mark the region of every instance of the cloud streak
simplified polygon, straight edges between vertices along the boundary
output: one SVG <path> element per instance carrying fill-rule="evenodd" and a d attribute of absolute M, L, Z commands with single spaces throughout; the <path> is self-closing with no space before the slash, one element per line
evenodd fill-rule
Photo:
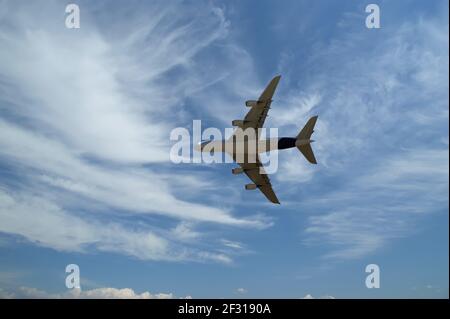
<path fill-rule="evenodd" d="M 187 95 L 200 91 L 215 79 L 196 74 L 202 68 L 193 68 L 203 51 L 217 41 L 225 40 L 228 24 L 221 10 L 210 5 L 200 8 L 186 8 L 182 15 L 174 6 L 155 3 L 142 14 L 133 10 L 134 19 L 118 19 L 113 31 L 105 28 L 101 2 L 93 6 L 82 5 L 83 23 L 80 30 L 67 30 L 58 18 L 65 8 L 56 2 L 42 4 L 14 4 L 1 2 L 2 9 L 10 13 L 1 19 L 0 44 L 4 49 L 0 53 L 0 155 L 1 163 L 15 177 L 1 183 L 0 211 L 3 232 L 20 235 L 39 245 L 67 251 L 85 251 L 86 247 L 122 253 L 144 259 L 163 260 L 212 260 L 227 263 L 232 261 L 226 254 L 181 247 L 183 240 L 189 243 L 202 237 L 187 232 L 184 222 L 203 223 L 260 229 L 271 226 L 263 216 L 234 216 L 230 207 L 216 207 L 185 199 L 179 190 L 189 188 L 186 193 L 198 191 L 213 185 L 204 181 L 204 175 L 194 176 L 180 168 L 176 173 L 168 171 L 170 129 L 186 119 L 181 107 Z M 137 231 L 121 224 L 115 216 L 120 215 L 125 219 L 148 214 L 164 217 L 180 225 L 172 231 L 154 222 Z M 109 19 L 120 13 L 109 7 Z M 40 21 L 39 28 L 34 28 L 32 21 Z"/>
<path fill-rule="evenodd" d="M 321 199 L 321 203 L 316 203 L 320 210 L 328 210 L 327 207 L 335 207 L 335 210 L 328 213 L 312 216 L 308 219 L 310 224 L 305 233 L 313 236 L 306 241 L 310 244 L 319 241 L 325 241 L 336 248 L 331 252 L 326 257 L 349 258 L 356 258 L 373 252 L 385 245 L 391 239 L 402 237 L 409 234 L 412 227 L 424 215 L 439 211 L 444 207 L 448 206 L 448 160 L 448 151 L 442 150 L 424 150 L 420 153 L 412 152 L 386 160 L 382 165 L 356 179 L 342 189 L 332 193 Z M 429 190 L 431 183 L 434 191 Z"/>
<path fill-rule="evenodd" d="M 359 258 L 382 248 L 394 238 L 409 236 L 419 220 L 429 214 L 448 209 L 448 56 L 448 16 L 442 15 L 432 19 L 416 18 L 399 25 L 386 26 L 377 34 L 357 27 L 346 18 L 346 32 L 334 38 L 328 43 L 317 43 L 317 50 L 307 63 L 308 76 L 297 91 L 293 90 L 283 97 L 288 107 L 287 114 L 302 113 L 302 117 L 320 114 L 314 137 L 318 142 L 313 145 L 319 165 L 315 167 L 306 166 L 293 154 L 285 161 L 280 158 L 280 173 L 276 178 L 285 183 L 303 183 L 303 189 L 295 190 L 303 203 L 291 202 L 292 206 L 309 213 L 307 226 L 303 232 L 306 245 L 327 245 L 329 252 L 324 256 L 338 259 Z M 290 130 L 293 119 L 273 112 L 273 122 L 282 126 L 279 130 Z M 289 74 L 295 70 L 281 70 Z M 383 42 L 378 38 L 382 32 Z"/>

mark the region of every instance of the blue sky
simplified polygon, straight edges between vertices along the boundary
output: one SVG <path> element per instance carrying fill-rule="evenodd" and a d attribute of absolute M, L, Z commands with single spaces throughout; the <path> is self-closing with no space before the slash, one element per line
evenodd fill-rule
<path fill-rule="evenodd" d="M 381 11 L 381 29 L 366 29 L 365 1 L 127 1 L 78 1 L 81 13 L 81 29 L 65 29 L 65 1 L 0 2 L 0 291 L 2 297 L 64 297 L 71 296 L 65 286 L 65 265 L 74 263 L 80 266 L 82 291 L 78 296 L 127 297 L 274 297 L 301 298 L 305 296 L 345 298 L 448 298 L 449 84 L 448 1 L 378 1 Z M 201 119 L 203 127 L 226 128 L 246 114 L 245 100 L 257 98 L 268 81 L 279 73 L 282 77 L 265 127 L 277 127 L 280 136 L 295 136 L 310 116 L 319 115 L 313 146 L 319 165 L 309 165 L 294 148 L 279 153 L 279 171 L 270 177 L 282 205 L 272 205 L 258 192 L 245 192 L 246 177 L 231 175 L 232 164 L 172 164 L 169 159 L 171 129 L 178 127 L 192 128 L 192 120 Z M 374 263 L 381 269 L 381 289 L 365 288 L 365 266 Z"/>

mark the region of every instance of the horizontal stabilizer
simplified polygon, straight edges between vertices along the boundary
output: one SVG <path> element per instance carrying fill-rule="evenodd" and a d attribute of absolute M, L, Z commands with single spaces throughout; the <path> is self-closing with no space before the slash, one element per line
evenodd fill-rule
<path fill-rule="evenodd" d="M 309 162 L 313 164 L 317 164 L 315 157 L 310 144 L 305 144 L 307 145 L 302 145 L 297 148 L 300 150 L 300 151 Z"/>
<path fill-rule="evenodd" d="M 314 127 L 316 123 L 318 116 L 315 116 L 310 118 L 306 124 L 297 136 L 296 145 L 297 147 L 300 151 L 310 163 L 315 164 L 317 164 L 311 145 L 312 140 L 310 138 L 314 131 Z"/>

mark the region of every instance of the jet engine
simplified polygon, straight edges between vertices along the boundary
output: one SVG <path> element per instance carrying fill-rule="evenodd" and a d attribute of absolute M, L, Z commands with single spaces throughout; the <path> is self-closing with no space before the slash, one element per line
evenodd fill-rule
<path fill-rule="evenodd" d="M 244 171 L 242 167 L 237 167 L 232 169 L 232 174 L 236 175 L 239 174 L 243 173 Z"/>
<path fill-rule="evenodd" d="M 249 107 L 253 107 L 257 105 L 258 103 L 258 101 L 254 100 L 247 100 L 245 103 L 246 106 Z"/>
<path fill-rule="evenodd" d="M 247 121 L 241 120 L 233 120 L 232 122 L 232 126 L 243 127 L 244 125 Z"/>
<path fill-rule="evenodd" d="M 246 184 L 245 187 L 246 190 L 253 190 L 257 188 L 257 185 L 252 183 L 250 184 Z"/>

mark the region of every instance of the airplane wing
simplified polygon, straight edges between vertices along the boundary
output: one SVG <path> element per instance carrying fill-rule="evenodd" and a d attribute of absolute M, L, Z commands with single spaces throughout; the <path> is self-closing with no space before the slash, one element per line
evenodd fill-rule
<path fill-rule="evenodd" d="M 263 126 L 269 110 L 275 90 L 281 77 L 282 76 L 275 76 L 271 81 L 265 89 L 257 101 L 256 105 L 252 106 L 250 110 L 246 115 L 244 119 L 243 124 L 241 127 L 244 131 L 247 128 L 252 128 L 256 129 L 264 127 Z"/>
<path fill-rule="evenodd" d="M 258 157 L 255 163 L 239 163 L 244 170 L 245 174 L 250 178 L 257 187 L 266 197 L 268 199 L 273 203 L 281 204 L 278 199 L 272 188 L 269 177 L 265 173 L 264 169 Z"/>

